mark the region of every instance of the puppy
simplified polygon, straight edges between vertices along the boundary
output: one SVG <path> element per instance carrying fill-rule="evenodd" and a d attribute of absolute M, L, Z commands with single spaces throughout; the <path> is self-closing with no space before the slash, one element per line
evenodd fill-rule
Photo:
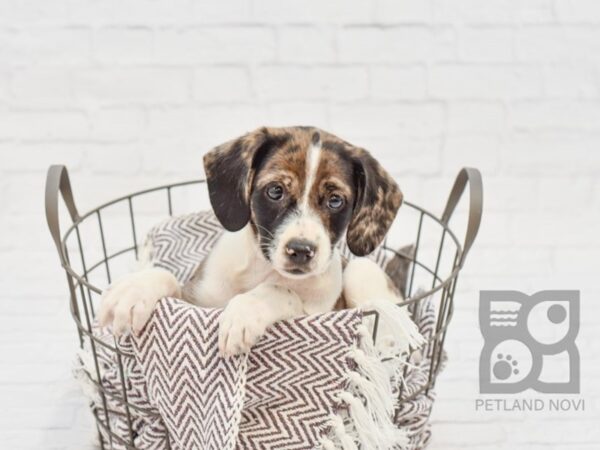
<path fill-rule="evenodd" d="M 280 320 L 347 307 L 356 307 L 374 299 L 400 300 L 399 294 L 385 274 L 375 263 L 365 258 L 356 258 L 345 264 L 335 245 L 345 236 L 350 251 L 357 256 L 367 256 L 382 242 L 402 202 L 402 195 L 396 183 L 368 152 L 324 131 L 310 127 L 262 128 L 220 146 L 205 155 L 204 164 L 211 204 L 218 219 L 227 231 L 184 287 L 168 272 L 159 268 L 148 269 L 129 275 L 113 285 L 103 295 L 99 316 L 100 325 L 111 325 L 114 333 L 119 334 L 131 329 L 137 334 L 142 330 L 159 299 L 166 296 L 177 297 L 202 307 L 224 307 L 219 329 L 219 350 L 225 356 L 248 352 L 270 325 Z"/>

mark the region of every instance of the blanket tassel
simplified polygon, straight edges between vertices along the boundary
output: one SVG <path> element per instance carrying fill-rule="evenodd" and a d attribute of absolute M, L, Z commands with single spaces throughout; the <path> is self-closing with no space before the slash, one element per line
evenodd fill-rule
<path fill-rule="evenodd" d="M 335 436 L 339 442 L 343 450 L 358 450 L 355 440 L 347 433 L 344 422 L 342 418 L 336 415 L 331 415 L 331 422 Z"/>

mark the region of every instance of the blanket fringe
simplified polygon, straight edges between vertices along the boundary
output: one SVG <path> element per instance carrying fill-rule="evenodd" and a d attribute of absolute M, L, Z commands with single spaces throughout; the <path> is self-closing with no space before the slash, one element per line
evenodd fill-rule
<path fill-rule="evenodd" d="M 331 419 L 331 423 L 335 436 L 337 439 L 343 450 L 359 450 L 353 437 L 348 434 L 346 427 L 343 420 L 340 416 L 336 415 L 332 415 Z"/>
<path fill-rule="evenodd" d="M 421 335 L 417 326 L 412 320 L 406 307 L 399 307 L 394 303 L 385 299 L 370 302 L 368 306 L 378 312 L 380 323 L 378 333 L 378 339 L 377 348 L 382 356 L 386 356 L 407 355 L 411 348 L 415 348 L 426 343 L 425 338 Z"/>
<path fill-rule="evenodd" d="M 74 377 L 78 383 L 83 393 L 88 400 L 97 404 L 100 400 L 100 396 L 97 388 L 93 382 L 89 378 L 94 371 L 94 362 L 91 353 L 83 349 L 77 349 L 76 354 L 76 358 L 73 364 L 72 371 Z"/>
<path fill-rule="evenodd" d="M 388 359 L 393 370 L 398 373 L 402 367 L 408 364 L 407 360 L 410 350 L 426 342 L 413 322 L 405 308 L 399 308 L 388 300 L 369 303 L 369 307 L 378 311 L 380 320 L 377 345 L 373 342 L 370 332 L 365 324 L 358 325 L 357 332 L 359 337 L 357 345 L 349 350 L 348 356 L 355 364 L 354 370 L 349 371 L 346 375 L 346 389 L 339 394 L 339 400 L 345 407 L 345 420 L 338 414 L 332 416 L 330 422 L 331 436 L 321 439 L 321 449 L 328 450 L 340 447 L 344 450 L 355 450 L 356 442 L 360 442 L 362 448 L 382 450 L 394 448 L 406 448 L 409 443 L 409 437 L 405 431 L 397 428 L 392 419 L 396 402 L 393 394 L 390 374 L 382 362 L 382 358 Z"/>
<path fill-rule="evenodd" d="M 330 439 L 323 437 L 321 437 L 320 440 L 321 449 L 324 450 L 335 450 L 335 445 Z"/>

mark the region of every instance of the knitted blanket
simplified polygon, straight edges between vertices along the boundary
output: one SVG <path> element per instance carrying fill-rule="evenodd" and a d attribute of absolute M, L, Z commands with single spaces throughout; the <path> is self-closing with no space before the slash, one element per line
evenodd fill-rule
<path fill-rule="evenodd" d="M 424 350 L 420 359 L 405 363 L 407 343 L 420 343 L 419 336 L 406 321 L 407 312 L 388 304 L 373 305 L 394 335 L 386 338 L 405 344 L 394 347 L 396 354 L 382 359 L 382 350 L 373 344 L 367 325 L 372 316 L 358 310 L 345 310 L 279 322 L 271 327 L 249 354 L 226 358 L 218 356 L 217 340 L 219 309 L 198 308 L 176 299 L 167 298 L 160 301 L 144 332 L 139 337 L 123 336 L 116 341 L 106 329 L 94 328 L 94 334 L 104 345 L 87 346 L 79 354 L 75 372 L 90 398 L 104 446 L 111 448 L 164 449 L 353 449 L 424 448 L 429 438 L 428 418 L 434 394 L 420 394 L 410 401 L 397 404 L 399 385 L 407 393 L 415 392 L 426 383 L 430 363 Z M 212 213 L 202 213 L 171 219 L 153 229 L 148 237 L 146 249 L 153 264 L 171 270 L 181 282 L 186 281 L 222 232 Z M 434 332 L 435 306 L 426 300 L 413 307 L 413 316 L 418 318 L 418 332 L 427 339 Z M 381 264 L 385 264 L 385 253 L 380 251 L 373 256 Z M 97 354 L 99 366 L 96 371 L 92 352 Z M 97 384 L 103 385 L 104 394 L 97 389 Z"/>

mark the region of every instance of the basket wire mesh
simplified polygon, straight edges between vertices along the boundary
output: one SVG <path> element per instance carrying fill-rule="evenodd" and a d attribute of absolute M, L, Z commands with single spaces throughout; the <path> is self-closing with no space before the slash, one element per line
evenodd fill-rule
<path fill-rule="evenodd" d="M 80 347 L 90 348 L 94 362 L 94 373 L 86 375 L 99 393 L 103 408 L 93 410 L 101 448 L 112 448 L 114 443 L 131 450 L 136 450 L 132 410 L 149 413 L 128 400 L 123 359 L 131 357 L 122 352 L 114 342 L 108 343 L 93 333 L 95 313 L 102 293 L 100 286 L 106 286 L 112 282 L 117 274 L 126 272 L 137 258 L 140 250 L 139 238 L 145 235 L 141 232 L 140 219 L 145 218 L 149 225 L 156 224 L 159 218 L 174 217 L 174 198 L 176 194 L 189 188 L 206 185 L 202 179 L 161 186 L 133 193 L 103 204 L 82 215 L 77 212 L 66 166 L 56 165 L 49 167 L 46 184 L 46 214 L 48 225 L 67 279 L 70 311 L 77 328 Z M 413 305 L 427 298 L 435 298 L 437 313 L 434 331 L 422 348 L 412 350 L 423 352 L 431 357 L 426 383 L 411 392 L 405 392 L 403 382 L 398 389 L 398 404 L 409 401 L 422 394 L 427 395 L 434 386 L 443 361 L 443 351 L 448 325 L 454 311 L 454 298 L 458 276 L 479 229 L 483 205 L 481 176 L 478 170 L 464 167 L 458 174 L 442 215 L 439 217 L 412 203 L 405 201 L 401 210 L 412 214 L 416 229 L 408 231 L 408 241 L 414 245 L 413 252 L 402 252 L 390 237 L 394 236 L 393 228 L 382 246 L 388 256 L 403 259 L 409 263 L 408 277 L 404 283 L 404 300 L 399 306 Z M 102 346 L 116 355 L 122 389 L 119 395 L 105 389 L 98 357 L 98 346 Z M 465 238 L 462 244 L 448 225 L 467 185 L 469 186 L 469 203 Z M 107 216 L 114 207 L 121 207 L 118 221 L 111 227 L 110 237 L 118 236 L 125 240 L 112 249 L 107 238 Z M 112 430 L 110 418 L 112 414 L 125 415 L 128 431 L 128 441 L 124 440 Z M 59 194 L 61 194 L 70 217 L 71 223 L 62 236 L 59 224 Z M 377 312 L 368 310 L 365 315 L 373 315 L 373 338 L 377 338 L 379 319 Z M 107 396 L 123 404 L 123 411 L 109 410 L 107 403 Z M 150 207 L 138 207 L 143 198 L 151 195 Z M 84 236 L 84 228 L 96 237 L 96 245 L 90 245 L 91 238 Z M 117 264 L 117 260 L 128 256 L 131 264 Z M 416 291 L 417 286 L 428 286 L 428 289 Z M 400 224 L 405 228 L 405 219 L 399 219 Z M 432 239 L 428 234 L 438 235 L 438 239 Z M 167 449 L 172 448 L 167 435 Z M 400 274 L 388 273 L 393 278 Z M 407 364 L 402 379 L 406 376 Z M 108 436 L 108 443 L 102 436 Z"/>

